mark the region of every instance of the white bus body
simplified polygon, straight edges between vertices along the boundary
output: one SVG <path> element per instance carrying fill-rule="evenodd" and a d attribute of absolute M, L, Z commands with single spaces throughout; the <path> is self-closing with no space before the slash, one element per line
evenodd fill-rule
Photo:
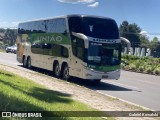
<path fill-rule="evenodd" d="M 62 76 L 63 79 L 69 79 L 70 76 L 78 77 L 78 78 L 94 80 L 99 81 L 102 79 L 119 79 L 120 75 L 121 51 L 121 41 L 119 35 L 118 28 L 116 23 L 113 19 L 102 17 L 93 16 L 85 15 L 69 15 L 65 16 L 46 19 L 25 22 L 19 24 L 18 30 L 17 45 L 18 49 L 17 50 L 17 60 L 25 67 L 31 68 L 32 66 L 52 71 L 56 77 Z"/>

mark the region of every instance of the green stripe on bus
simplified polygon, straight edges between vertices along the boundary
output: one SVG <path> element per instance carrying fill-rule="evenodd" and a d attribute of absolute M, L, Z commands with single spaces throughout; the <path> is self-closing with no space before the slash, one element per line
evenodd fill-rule
<path fill-rule="evenodd" d="M 112 66 L 103 66 L 89 65 L 88 63 L 87 67 L 91 69 L 97 70 L 97 71 L 110 72 L 115 70 L 120 69 L 120 65 Z"/>
<path fill-rule="evenodd" d="M 70 39 L 68 35 L 64 35 L 56 33 L 35 33 L 37 34 L 32 34 L 29 36 L 29 40 L 32 44 L 35 43 L 43 43 L 58 44 L 71 44 Z"/>

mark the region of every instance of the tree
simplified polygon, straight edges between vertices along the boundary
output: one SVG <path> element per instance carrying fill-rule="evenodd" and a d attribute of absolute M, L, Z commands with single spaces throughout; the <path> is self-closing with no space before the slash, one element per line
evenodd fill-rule
<path fill-rule="evenodd" d="M 131 24 L 128 23 L 128 21 L 123 21 L 119 28 L 120 34 L 120 36 L 128 39 L 131 43 L 132 47 L 139 47 L 140 45 L 140 38 L 139 33 L 141 32 L 141 28 L 135 23 Z"/>
<path fill-rule="evenodd" d="M 160 42 L 159 42 L 157 37 L 154 37 L 150 44 L 151 44 L 151 55 L 155 57 L 156 57 L 160 56 Z"/>
<path fill-rule="evenodd" d="M 3 41 L 6 45 L 6 43 L 11 45 L 15 44 L 17 35 L 17 30 L 15 29 L 6 29 L 5 33 L 3 34 L 5 34 L 4 37 L 4 41 Z"/>
<path fill-rule="evenodd" d="M 141 42 L 140 47 L 145 48 L 150 48 L 150 42 L 148 37 L 141 35 L 140 38 L 140 44 Z"/>
<path fill-rule="evenodd" d="M 4 33 L 5 31 L 5 29 L 4 28 L 0 28 L 0 33 Z"/>

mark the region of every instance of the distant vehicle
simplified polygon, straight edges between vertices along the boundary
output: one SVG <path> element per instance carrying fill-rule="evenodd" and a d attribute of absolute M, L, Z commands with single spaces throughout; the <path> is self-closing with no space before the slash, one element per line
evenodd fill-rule
<path fill-rule="evenodd" d="M 17 50 L 17 46 L 15 45 L 11 46 L 6 47 L 6 52 L 9 53 L 9 52 L 12 53 L 16 54 Z"/>
<path fill-rule="evenodd" d="M 9 47 L 6 47 L 6 52 L 8 53 L 12 51 L 12 47 L 11 46 L 7 46 Z"/>
<path fill-rule="evenodd" d="M 12 46 L 12 51 L 10 52 L 16 54 L 17 50 L 17 46 L 15 45 L 16 46 Z"/>
<path fill-rule="evenodd" d="M 24 67 L 30 68 L 33 66 L 45 69 L 52 71 L 56 77 L 60 77 L 60 76 L 64 79 L 69 79 L 70 76 L 72 76 L 84 79 L 89 79 L 99 83 L 101 79 L 119 79 L 120 75 L 121 53 L 121 40 L 119 36 L 119 32 L 118 27 L 114 19 L 108 18 L 95 16 L 83 15 L 68 15 L 59 17 L 34 21 L 30 21 L 19 24 L 18 28 L 17 47 L 18 47 L 17 52 L 17 59 L 21 64 L 22 62 Z"/>

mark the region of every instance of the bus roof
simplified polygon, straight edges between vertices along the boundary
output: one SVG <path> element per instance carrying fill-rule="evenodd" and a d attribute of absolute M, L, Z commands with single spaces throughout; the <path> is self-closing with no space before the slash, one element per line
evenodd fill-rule
<path fill-rule="evenodd" d="M 75 16 L 80 17 L 86 17 L 99 18 L 105 19 L 114 20 L 112 18 L 101 16 L 92 15 L 82 14 L 70 14 L 72 15 L 67 15 L 67 17 L 77 17 Z"/>
<path fill-rule="evenodd" d="M 77 17 L 88 17 L 99 18 L 103 19 L 114 20 L 114 19 L 108 17 L 98 16 L 94 15 L 80 14 L 72 14 L 68 15 L 64 15 L 52 17 L 46 18 L 37 19 L 33 20 L 23 21 L 25 22 L 20 22 L 19 24 L 23 23 L 34 22 L 38 21 L 47 20 L 59 18 L 64 18 Z"/>

